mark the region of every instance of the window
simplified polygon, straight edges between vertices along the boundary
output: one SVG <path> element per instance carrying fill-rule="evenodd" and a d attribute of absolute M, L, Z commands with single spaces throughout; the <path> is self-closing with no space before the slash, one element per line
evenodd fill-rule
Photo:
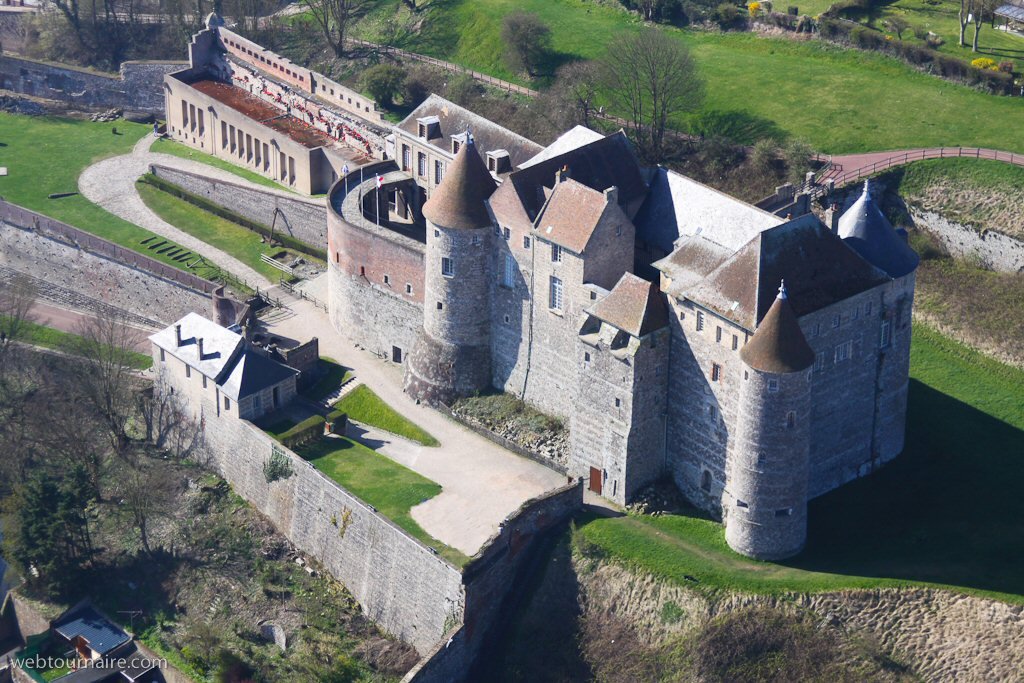
<path fill-rule="evenodd" d="M 859 318 L 860 312 L 860 305 L 858 304 L 853 310 L 850 316 L 851 320 L 856 320 Z"/>
<path fill-rule="evenodd" d="M 837 314 L 832 317 L 832 328 L 837 330 L 840 326 L 841 322 L 841 316 Z"/>
<path fill-rule="evenodd" d="M 786 508 L 784 509 L 779 509 L 775 511 L 775 517 L 779 518 L 780 517 L 786 517 L 792 515 L 792 508 Z"/>
<path fill-rule="evenodd" d="M 440 237 L 440 231 L 437 229 L 435 229 L 434 232 L 434 237 Z"/>
<path fill-rule="evenodd" d="M 410 283 L 406 283 L 405 288 L 405 292 L 410 295 L 413 293 L 413 289 L 411 284 Z"/>
<path fill-rule="evenodd" d="M 513 288 L 515 279 L 514 276 L 516 268 L 515 260 L 510 255 L 506 254 L 502 279 L 501 283 L 504 287 Z"/>
<path fill-rule="evenodd" d="M 443 303 L 439 301 L 436 304 L 436 309 L 439 310 L 443 310 Z"/>
<path fill-rule="evenodd" d="M 427 128 L 423 123 L 419 123 L 417 128 L 418 130 L 418 137 L 422 138 L 426 138 L 427 132 L 426 134 Z"/>
<path fill-rule="evenodd" d="M 731 347 L 734 351 L 738 349 L 738 336 L 734 334 L 733 336 L 732 334 L 732 342 Z"/>
<path fill-rule="evenodd" d="M 552 275 L 550 279 L 549 308 L 556 310 L 561 310 L 563 305 L 563 287 L 561 279 Z"/>
<path fill-rule="evenodd" d="M 523 248 L 529 249 L 530 247 L 530 237 L 528 236 L 524 236 L 523 239 Z"/>
<path fill-rule="evenodd" d="M 460 148 L 460 142 L 457 140 L 453 139 L 452 142 L 452 152 L 453 154 L 457 154 Z"/>
<path fill-rule="evenodd" d="M 615 398 L 615 407 L 617 408 L 621 407 L 621 399 L 619 398 Z"/>
<path fill-rule="evenodd" d="M 701 332 L 704 328 L 704 313 L 698 310 L 696 318 L 696 330 Z"/>
<path fill-rule="evenodd" d="M 562 247 L 553 243 L 551 246 L 551 262 L 562 262 Z"/>
<path fill-rule="evenodd" d="M 867 302 L 865 305 L 865 316 L 869 316 L 871 315 L 872 307 L 872 302 Z"/>
<path fill-rule="evenodd" d="M 584 362 L 588 364 L 591 360 L 591 355 L 589 352 L 585 352 L 584 355 Z"/>
<path fill-rule="evenodd" d="M 817 352 L 813 368 L 816 371 L 820 371 L 824 369 L 826 360 L 826 356 L 825 352 Z"/>
<path fill-rule="evenodd" d="M 712 365 L 711 380 L 716 382 L 720 380 L 721 374 L 721 366 L 716 363 Z"/>
<path fill-rule="evenodd" d="M 504 314 L 504 320 L 505 324 L 509 324 L 510 322 L 510 316 L 506 314 L 505 316 Z"/>
<path fill-rule="evenodd" d="M 191 376 L 191 368 L 190 366 L 186 364 L 185 367 L 185 374 L 186 378 L 190 378 Z"/>
<path fill-rule="evenodd" d="M 717 409 L 715 405 L 708 405 L 708 411 L 709 415 L 712 420 L 717 420 Z"/>
<path fill-rule="evenodd" d="M 742 500 L 738 499 L 737 499 L 736 503 L 738 508 L 746 509 L 750 509 L 748 503 Z"/>
<path fill-rule="evenodd" d="M 618 237 L 622 235 L 622 226 L 617 224 L 616 228 L 616 232 L 615 230 L 616 237 Z"/>
<path fill-rule="evenodd" d="M 887 319 L 883 319 L 881 326 L 880 344 L 880 348 L 886 348 L 890 346 L 891 342 L 891 321 Z"/>
<path fill-rule="evenodd" d="M 796 415 L 794 411 L 788 411 L 786 418 L 786 428 L 791 429 L 795 427 L 795 423 Z"/>
<path fill-rule="evenodd" d="M 202 381 L 202 388 L 205 389 L 207 388 L 207 378 L 205 375 L 201 375 Z"/>
<path fill-rule="evenodd" d="M 835 350 L 835 362 L 841 362 L 850 359 L 852 356 L 852 340 L 838 345 Z"/>
<path fill-rule="evenodd" d="M 722 337 L 723 332 L 721 326 L 716 326 L 716 343 L 721 343 Z"/>
<path fill-rule="evenodd" d="M 454 274 L 454 269 L 452 259 L 448 257 L 442 257 L 441 262 L 441 271 L 443 276 L 448 277 L 452 277 Z"/>
<path fill-rule="evenodd" d="M 165 363 L 166 359 L 165 350 L 162 347 L 160 350 L 160 361 Z"/>
<path fill-rule="evenodd" d="M 509 240 L 510 238 L 510 230 L 507 226 L 502 229 L 502 233 L 505 240 Z"/>
<path fill-rule="evenodd" d="M 407 172 L 411 170 L 411 148 L 407 145 L 402 145 L 402 170 Z"/>
<path fill-rule="evenodd" d="M 812 337 L 816 337 L 820 335 L 820 323 L 815 323 L 812 329 Z"/>
<path fill-rule="evenodd" d="M 420 177 L 426 177 L 427 171 L 427 158 L 425 153 L 419 152 L 417 155 L 417 172 Z"/>
<path fill-rule="evenodd" d="M 757 456 L 757 464 L 762 467 L 766 462 L 767 458 L 766 454 L 763 452 L 759 452 Z"/>
<path fill-rule="evenodd" d="M 444 167 L 443 163 L 439 160 L 435 160 L 434 165 L 434 184 L 440 184 L 443 178 L 444 172 Z"/>
<path fill-rule="evenodd" d="M 779 388 L 778 379 L 769 379 L 767 383 L 767 390 L 770 392 L 777 392 Z"/>
<path fill-rule="evenodd" d="M 707 470 L 703 470 L 701 477 L 701 489 L 707 492 L 711 492 L 711 473 Z"/>
<path fill-rule="evenodd" d="M 230 400 L 226 395 L 224 398 L 224 409 L 226 410 L 230 410 L 231 404 Z"/>
<path fill-rule="evenodd" d="M 386 274 L 383 277 L 383 281 L 385 285 L 390 285 L 390 276 Z"/>

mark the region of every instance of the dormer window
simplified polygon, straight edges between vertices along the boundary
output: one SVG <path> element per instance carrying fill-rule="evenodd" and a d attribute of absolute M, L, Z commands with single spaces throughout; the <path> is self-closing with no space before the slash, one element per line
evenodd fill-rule
<path fill-rule="evenodd" d="M 467 137 L 467 133 L 460 133 L 462 134 L 453 135 L 451 139 L 451 149 L 453 155 L 458 153 L 462 145 L 466 143 Z"/>
<path fill-rule="evenodd" d="M 510 156 L 508 152 L 504 149 L 500 149 L 487 152 L 487 165 L 488 171 L 495 175 L 507 173 L 512 171 Z"/>
<path fill-rule="evenodd" d="M 440 137 L 440 122 L 438 116 L 428 116 L 417 119 L 417 136 L 422 139 L 429 140 Z"/>

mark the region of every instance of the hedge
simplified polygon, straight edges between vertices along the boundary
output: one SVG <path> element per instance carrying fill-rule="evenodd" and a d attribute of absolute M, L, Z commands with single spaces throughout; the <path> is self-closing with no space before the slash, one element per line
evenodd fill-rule
<path fill-rule="evenodd" d="M 151 173 L 147 173 L 139 180 L 145 183 L 224 219 L 235 223 L 271 239 L 272 228 L 240 215 L 203 197 L 190 193 L 179 186 Z M 322 260 L 327 260 L 327 254 L 325 249 L 318 249 L 303 242 L 289 235 L 274 231 L 273 239 L 280 241 L 284 246 Z"/>
<path fill-rule="evenodd" d="M 324 425 L 326 421 L 324 417 L 319 415 L 315 415 L 297 424 L 279 436 L 279 441 L 287 448 L 294 449 L 316 440 L 322 437 L 324 433 Z"/>
<path fill-rule="evenodd" d="M 342 434 L 343 436 L 348 422 L 348 416 L 346 412 L 339 409 L 334 409 L 326 417 L 326 422 L 331 425 L 331 434 Z"/>

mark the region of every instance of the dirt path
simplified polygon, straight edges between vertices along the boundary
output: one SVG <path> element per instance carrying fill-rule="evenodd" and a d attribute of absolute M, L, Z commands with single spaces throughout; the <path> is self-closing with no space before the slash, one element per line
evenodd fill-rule
<path fill-rule="evenodd" d="M 833 179 L 838 186 L 853 182 L 882 170 L 926 159 L 951 158 L 963 158 L 995 160 L 1019 166 L 1024 166 L 1024 154 L 1020 154 L 992 149 L 968 147 L 940 147 L 936 148 L 922 148 L 907 150 L 885 151 L 834 156 L 830 157 L 831 165 L 822 176 L 817 179 L 818 184 Z"/>

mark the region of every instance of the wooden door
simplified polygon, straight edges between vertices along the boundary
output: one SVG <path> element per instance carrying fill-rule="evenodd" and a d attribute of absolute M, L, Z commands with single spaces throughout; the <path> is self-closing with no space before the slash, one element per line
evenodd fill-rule
<path fill-rule="evenodd" d="M 590 467 L 589 489 L 598 494 L 602 494 L 602 475 L 601 470 L 595 467 Z"/>

